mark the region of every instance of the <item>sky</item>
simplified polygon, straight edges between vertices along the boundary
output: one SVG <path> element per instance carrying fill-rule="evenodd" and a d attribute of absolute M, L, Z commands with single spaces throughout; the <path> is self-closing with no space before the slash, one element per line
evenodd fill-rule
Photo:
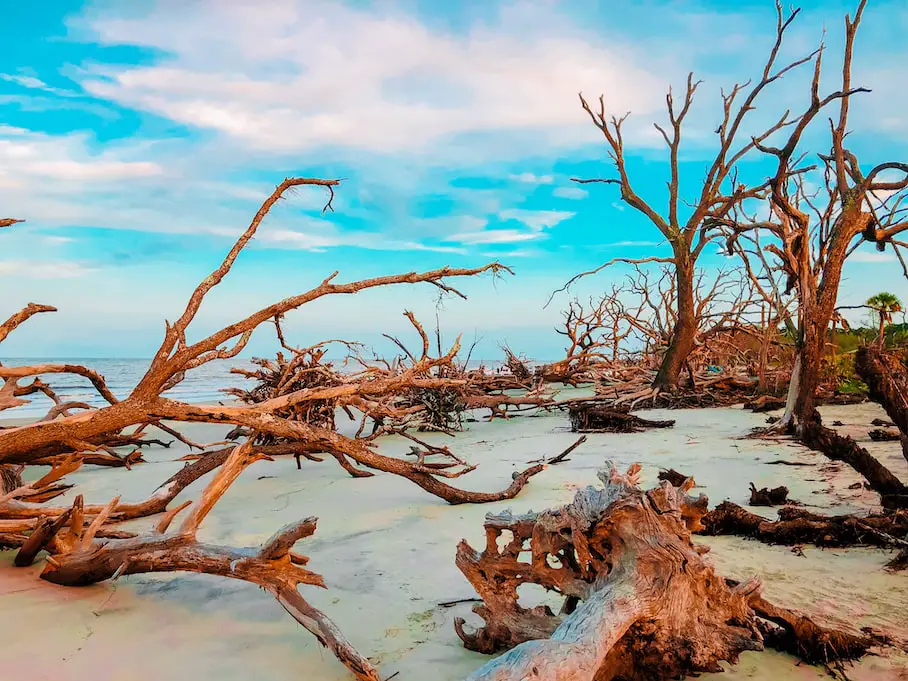
<path fill-rule="evenodd" d="M 475 357 L 498 357 L 501 342 L 539 360 L 559 357 L 563 343 L 554 330 L 568 294 L 544 306 L 551 292 L 574 274 L 615 258 L 668 254 L 656 229 L 620 201 L 614 186 L 573 184 L 570 177 L 607 177 L 611 171 L 604 142 L 579 106 L 578 93 L 605 97 L 609 112 L 632 112 L 626 127 L 626 156 L 637 190 L 661 209 L 666 204 L 667 152 L 652 122 L 665 123 L 665 92 L 682 87 L 690 70 L 703 81 L 686 127 L 681 157 L 682 194 L 692 196 L 715 147 L 721 89 L 758 75 L 775 30 L 771 2 L 702 0 L 465 2 L 315 2 L 311 0 L 146 0 L 78 3 L 11 3 L 3 10 L 4 48 L 0 53 L 0 216 L 27 220 L 0 232 L 0 317 L 31 301 L 55 305 L 59 312 L 35 317 L 3 343 L 5 357 L 148 357 L 158 347 L 166 319 L 176 319 L 195 285 L 215 267 L 275 185 L 287 176 L 342 178 L 332 213 L 322 214 L 324 191 L 303 189 L 276 206 L 225 282 L 208 299 L 189 336 L 198 337 L 274 301 L 310 288 L 336 269 L 344 280 L 450 265 L 463 268 L 498 260 L 514 268 L 515 276 L 461 282 L 469 300 L 444 300 L 439 316 L 446 340 L 480 338 Z M 902 1 L 871 0 L 858 39 L 854 81 L 873 90 L 853 102 L 851 146 L 866 165 L 908 156 L 908 46 L 908 6 Z M 316 301 L 287 319 L 288 334 L 300 345 L 339 335 L 380 345 L 382 332 L 406 333 L 405 309 L 434 324 L 436 288 L 405 286 Z M 811 52 L 826 31 L 828 86 L 834 87 L 844 13 L 854 10 L 849 2 L 807 0 L 782 53 L 791 59 Z M 840 303 L 857 303 L 884 288 L 908 297 L 897 261 L 869 246 L 859 249 L 846 268 Z M 753 114 L 753 127 L 805 102 L 805 73 L 795 73 L 776 84 Z M 593 295 L 624 274 L 620 267 L 581 284 L 573 294 Z M 264 327 L 249 345 L 250 354 L 270 353 L 273 333 Z M 701 262 L 706 269 L 729 265 L 727 259 L 712 251 Z"/>

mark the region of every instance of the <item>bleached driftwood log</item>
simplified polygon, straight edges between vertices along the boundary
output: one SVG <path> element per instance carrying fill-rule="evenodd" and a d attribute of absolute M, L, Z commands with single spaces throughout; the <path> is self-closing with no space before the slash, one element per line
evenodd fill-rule
<path fill-rule="evenodd" d="M 486 519 L 486 548 L 481 554 L 462 541 L 458 548 L 456 563 L 484 601 L 473 608 L 485 625 L 470 633 L 461 618 L 454 623 L 467 648 L 487 653 L 507 651 L 472 674 L 467 681 L 609 681 L 613 679 L 668 679 L 701 672 L 719 672 L 722 661 L 735 662 L 742 651 L 763 649 L 764 641 L 798 651 L 809 662 L 829 662 L 861 656 L 874 641 L 869 636 L 826 630 L 803 617 L 762 600 L 756 579 L 741 585 L 722 579 L 702 556 L 708 549 L 692 545 L 683 510 L 695 502 L 685 495 L 690 482 L 677 489 L 666 481 L 648 492 L 637 488 L 637 464 L 622 476 L 614 467 L 598 474 L 604 486 L 582 489 L 568 506 L 524 515 L 489 514 Z M 524 609 L 518 602 L 518 587 L 531 582 L 565 597 L 559 613 L 544 605 Z M 528 551 L 529 563 L 519 560 Z"/>

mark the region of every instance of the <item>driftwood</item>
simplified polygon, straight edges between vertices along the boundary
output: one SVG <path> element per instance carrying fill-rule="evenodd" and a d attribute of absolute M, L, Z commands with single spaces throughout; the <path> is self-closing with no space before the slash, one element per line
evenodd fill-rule
<path fill-rule="evenodd" d="M 788 488 L 784 486 L 780 486 L 772 489 L 764 488 L 757 490 L 754 484 L 750 482 L 750 489 L 751 495 L 749 504 L 752 506 L 774 506 L 788 504 L 787 496 L 789 492 Z"/>
<path fill-rule="evenodd" d="M 822 424 L 817 413 L 813 421 L 801 423 L 801 441 L 810 448 L 821 452 L 830 459 L 844 461 L 864 477 L 872 489 L 880 494 L 883 505 L 890 508 L 908 508 L 908 487 L 864 448 L 859 446 L 852 438 L 840 435 Z"/>
<path fill-rule="evenodd" d="M 744 408 L 757 413 L 772 411 L 780 409 L 784 409 L 787 400 L 783 397 L 769 395 L 762 395 L 754 399 L 744 403 Z"/>
<path fill-rule="evenodd" d="M 874 429 L 869 431 L 868 430 L 868 435 L 872 441 L 878 442 L 901 441 L 901 435 L 898 430 L 884 429 Z"/>
<path fill-rule="evenodd" d="M 45 520 L 20 550 L 16 561 L 17 565 L 29 565 L 41 549 L 51 550 L 40 578 L 64 586 L 84 586 L 125 575 L 152 572 L 188 571 L 244 580 L 258 585 L 273 595 L 289 614 L 307 629 L 362 681 L 378 681 L 379 676 L 369 661 L 358 653 L 328 617 L 307 603 L 297 590 L 300 584 L 325 587 L 323 577 L 305 568 L 309 559 L 292 551 L 298 541 L 315 533 L 316 518 L 308 518 L 288 525 L 277 532 L 258 549 L 238 549 L 201 543 L 195 539 L 199 526 L 230 485 L 248 465 L 263 457 L 248 442 L 234 447 L 195 505 L 183 504 L 162 517 L 155 530 L 147 534 L 125 538 L 99 539 L 99 530 L 118 506 L 118 498 L 108 503 L 86 527 L 83 522 L 84 510 L 78 500 L 69 512 L 53 521 Z M 189 505 L 189 510 L 179 529 L 168 531 L 175 516 Z"/>
<path fill-rule="evenodd" d="M 703 535 L 735 535 L 753 538 L 769 544 L 794 545 L 812 544 L 821 547 L 841 547 L 857 545 L 900 548 L 908 543 L 900 537 L 908 536 L 908 515 L 903 511 L 871 515 L 864 517 L 851 515 L 833 516 L 818 515 L 799 508 L 789 506 L 778 510 L 778 520 L 772 521 L 751 512 L 731 502 L 725 501 L 702 517 Z"/>
<path fill-rule="evenodd" d="M 893 425 L 898 428 L 903 454 L 908 460 L 908 369 L 894 358 L 873 347 L 859 348 L 855 361 L 855 368 L 858 374 L 867 385 L 871 399 L 881 404 L 892 421 L 892 424 L 875 423 L 872 425 Z"/>
<path fill-rule="evenodd" d="M 306 405 L 333 401 L 340 406 L 368 403 L 409 390 L 457 385 L 457 381 L 432 375 L 432 368 L 449 364 L 459 349 L 459 338 L 445 356 L 432 358 L 426 350 L 418 361 L 402 370 L 378 374 L 369 371 L 340 385 L 306 387 L 250 405 L 192 405 L 161 396 L 183 380 L 186 373 L 209 362 L 233 358 L 243 350 L 257 327 L 272 320 L 277 324 L 284 314 L 325 296 L 351 294 L 374 287 L 428 282 L 446 293 L 463 296 L 447 282 L 452 278 L 511 271 L 498 263 L 470 269 L 443 268 L 423 273 L 412 272 L 345 283 L 335 283 L 336 272 L 308 291 L 274 303 L 193 343 L 188 342 L 190 327 L 209 292 L 227 276 L 242 250 L 248 244 L 273 205 L 292 189 L 308 185 L 327 188 L 331 195 L 340 181 L 308 178 L 288 178 L 275 188 L 219 266 L 195 288 L 177 321 L 167 324 L 163 340 L 143 377 L 130 395 L 121 401 L 111 394 L 102 377 L 92 371 L 88 376 L 109 403 L 104 408 L 76 413 L 61 410 L 54 418 L 25 426 L 0 430 L 0 463 L 30 463 L 62 451 L 95 452 L 130 426 L 138 426 L 131 436 L 152 425 L 167 430 L 164 421 L 229 424 L 281 442 L 300 442 L 308 452 L 316 449 L 335 458 L 344 469 L 360 478 L 369 475 L 369 469 L 400 475 L 450 503 L 475 503 L 512 498 L 539 469 L 532 468 L 516 474 L 510 485 L 499 493 L 468 493 L 444 482 L 468 473 L 474 467 L 461 463 L 457 467 L 441 469 L 380 454 L 367 441 L 343 436 L 329 428 L 294 419 L 293 411 Z M 0 368 L 6 386 L 34 374 L 45 372 L 44 367 Z M 7 321 L 0 336 L 15 324 Z M 81 371 L 67 367 L 57 370 L 71 373 Z M 28 318 L 25 310 L 19 316 Z"/>
<path fill-rule="evenodd" d="M 587 436 L 583 435 L 563 451 L 559 454 L 548 459 L 539 459 L 528 462 L 529 463 L 544 463 L 547 465 L 554 465 L 571 460 L 566 458 L 578 447 L 587 441 Z"/>
<path fill-rule="evenodd" d="M 633 415 L 628 408 L 606 406 L 592 402 L 578 402 L 568 403 L 568 409 L 572 430 L 576 432 L 596 433 L 594 432 L 632 433 L 651 428 L 668 428 L 674 425 L 674 420 L 650 420 Z"/>
<path fill-rule="evenodd" d="M 660 471 L 658 474 L 658 480 L 663 481 L 668 481 L 672 486 L 680 488 L 690 476 L 685 475 L 671 468 L 669 469 Z"/>
<path fill-rule="evenodd" d="M 24 468 L 22 465 L 10 465 L 0 465 L 0 494 L 5 494 L 14 490 L 23 485 L 21 474 Z"/>
<path fill-rule="evenodd" d="M 722 661 L 735 662 L 742 651 L 762 649 L 764 641 L 781 645 L 783 640 L 809 660 L 827 663 L 861 656 L 874 642 L 869 636 L 823 629 L 807 618 L 762 600 L 758 581 L 732 585 L 720 578 L 702 556 L 707 550 L 693 545 L 681 511 L 688 501 L 684 491 L 666 482 L 646 492 L 636 486 L 639 466 L 634 466 L 623 476 L 614 469 L 599 474 L 605 487 L 580 490 L 572 503 L 558 509 L 522 515 L 490 514 L 486 517 L 486 547 L 479 553 L 462 540 L 455 561 L 482 599 L 472 610 L 484 620 L 484 626 L 469 632 L 462 618 L 454 626 L 467 648 L 487 653 L 507 651 L 469 676 L 468 681 L 515 681 L 533 678 L 572 681 L 626 679 L 669 679 L 702 672 L 719 672 Z M 559 595 L 564 601 L 555 610 L 543 604 L 529 609 L 519 603 L 518 586 L 533 583 Z M 776 631 L 779 626 L 785 634 L 764 637 L 763 631 Z M 519 559 L 529 551 L 529 563 Z"/>
<path fill-rule="evenodd" d="M 786 398 L 769 395 L 763 395 L 754 399 L 744 403 L 744 409 L 758 413 L 784 409 L 786 405 Z M 821 406 L 826 405 L 847 405 L 860 404 L 866 402 L 866 397 L 860 394 L 842 393 L 842 394 L 817 392 L 816 403 Z"/>

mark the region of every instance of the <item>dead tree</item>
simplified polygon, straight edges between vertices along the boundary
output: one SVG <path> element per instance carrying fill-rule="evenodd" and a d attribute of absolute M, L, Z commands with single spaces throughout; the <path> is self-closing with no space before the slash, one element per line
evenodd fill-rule
<path fill-rule="evenodd" d="M 674 393 L 661 392 L 651 387 L 662 357 L 671 344 L 673 331 L 677 324 L 677 288 L 673 270 L 664 266 L 654 270 L 635 264 L 620 289 L 626 300 L 605 307 L 607 321 L 619 316 L 625 330 L 619 339 L 642 350 L 636 353 L 624 350 L 625 363 L 597 364 L 588 372 L 597 379 L 600 395 L 613 397 L 617 404 L 635 404 L 651 400 L 653 405 L 669 407 L 732 403 L 740 400 L 736 394 L 722 395 L 715 391 L 730 386 L 747 397 L 766 383 L 768 361 L 779 356 L 777 335 L 766 330 L 765 302 L 743 267 L 737 267 L 709 273 L 701 269 L 696 272 L 694 287 L 696 331 L 694 345 L 685 362 L 685 375 Z M 633 371 L 626 371 L 628 363 L 633 363 Z M 716 366 L 721 367 L 721 374 L 716 374 Z M 620 321 L 608 322 L 617 326 Z"/>
<path fill-rule="evenodd" d="M 636 263 L 655 262 L 668 264 L 672 268 L 677 290 L 677 319 L 672 331 L 671 342 L 664 355 L 653 385 L 658 390 L 674 391 L 689 354 L 693 348 L 697 331 L 694 292 L 696 266 L 700 256 L 716 236 L 714 231 L 705 228 L 711 219 L 724 219 L 736 204 L 760 195 L 767 186 L 764 182 L 749 186 L 738 178 L 738 164 L 774 133 L 792 123 L 787 112 L 767 129 L 755 135 L 746 133 L 748 114 L 754 110 L 764 91 L 787 73 L 808 62 L 814 55 L 809 55 L 785 66 L 777 66 L 778 55 L 786 32 L 798 14 L 797 9 L 786 16 L 778 3 L 776 36 L 761 76 L 752 83 L 737 84 L 727 93 L 722 94 L 722 118 L 717 130 L 719 148 L 713 161 L 709 166 L 698 196 L 689 205 L 681 196 L 679 160 L 683 126 L 700 83 L 689 75 L 682 103 L 677 103 L 670 89 L 666 99 L 669 119 L 669 129 L 656 125 L 668 148 L 670 166 L 668 207 L 661 212 L 636 191 L 626 164 L 623 129 L 627 116 L 619 118 L 607 115 L 604 97 L 600 97 L 596 111 L 581 94 L 581 105 L 595 126 L 603 135 L 617 172 L 617 178 L 575 179 L 576 182 L 613 184 L 619 187 L 621 199 L 644 216 L 665 239 L 671 250 L 671 256 L 655 256 L 639 259 L 617 258 L 591 271 L 580 274 L 569 282 L 597 272 L 616 262 Z"/>
<path fill-rule="evenodd" d="M 824 97 L 820 95 L 822 48 L 815 55 L 809 105 L 796 120 L 783 144 L 775 148 L 758 139 L 757 148 L 776 162 L 775 174 L 768 180 L 768 218 L 755 214 L 746 217 L 739 205 L 727 215 L 710 220 L 727 228 L 731 245 L 741 234 L 760 230 L 765 236 L 764 249 L 774 255 L 775 266 L 787 275 L 786 290 L 796 292 L 798 323 L 796 353 L 785 413 L 777 427 L 799 433 L 819 418 L 815 408 L 821 361 L 831 319 L 834 315 L 842 270 L 847 257 L 863 242 L 873 242 L 880 251 L 890 247 L 901 260 L 900 248 L 906 244 L 895 238 L 908 227 L 900 207 L 908 188 L 908 163 L 884 162 L 866 170 L 846 144 L 850 97 L 867 90 L 852 86 L 851 73 L 855 39 L 867 0 L 861 0 L 854 18 L 845 18 L 845 45 L 840 88 Z M 831 123 L 830 153 L 819 155 L 821 188 L 818 192 L 809 191 L 805 179 L 817 166 L 802 166 L 798 150 L 802 135 L 819 113 L 835 103 L 839 107 L 837 119 Z"/>
<path fill-rule="evenodd" d="M 904 456 L 908 461 L 908 372 L 904 365 L 891 356 L 876 348 L 866 347 L 858 349 L 855 361 L 855 369 L 863 381 L 868 385 L 870 398 L 883 406 L 892 422 L 898 429 L 898 435 Z"/>
<path fill-rule="evenodd" d="M 188 372 L 211 361 L 234 358 L 245 347 L 257 327 L 324 296 L 350 294 L 375 287 L 400 284 L 429 283 L 448 293 L 462 295 L 447 282 L 451 278 L 509 271 L 498 263 L 470 269 L 443 268 L 423 273 L 413 272 L 345 283 L 335 283 L 336 271 L 309 291 L 281 300 L 192 343 L 188 338 L 189 328 L 208 293 L 223 280 L 274 204 L 290 189 L 302 186 L 325 186 L 331 194 L 340 181 L 306 178 L 288 178 L 276 187 L 222 262 L 192 293 L 184 311 L 175 322 L 166 324 L 163 341 L 138 385 L 123 401 L 112 395 L 101 377 L 93 373 L 98 391 L 106 395 L 109 405 L 85 414 L 57 413 L 53 419 L 0 431 L 0 463 L 28 463 L 42 457 L 47 448 L 59 447 L 72 452 L 96 451 L 109 437 L 135 425 L 138 431 L 150 425 L 164 427 L 161 421 L 198 422 L 226 424 L 319 448 L 353 473 L 370 474 L 362 468 L 379 470 L 406 477 L 427 491 L 452 503 L 469 503 L 508 498 L 516 494 L 539 468 L 520 472 L 506 489 L 495 494 L 464 492 L 443 481 L 469 472 L 469 466 L 443 470 L 380 454 L 367 442 L 348 438 L 326 428 L 280 416 L 295 405 L 341 398 L 366 400 L 415 388 L 451 385 L 448 378 L 421 378 L 426 369 L 457 354 L 459 341 L 444 358 L 427 358 L 425 362 L 398 374 L 321 388 L 305 388 L 253 405 L 192 405 L 163 397 L 162 393 L 178 384 Z M 44 372 L 33 366 L 32 374 Z"/>
<path fill-rule="evenodd" d="M 625 317 L 630 314 L 619 298 L 620 292 L 613 287 L 612 295 L 601 297 L 597 302 L 591 298 L 586 306 L 577 299 L 572 300 L 563 314 L 564 321 L 561 327 L 555 329 L 556 333 L 564 337 L 568 343 L 564 359 L 542 366 L 536 373 L 546 382 L 556 382 L 576 386 L 582 382 L 590 382 L 595 367 L 617 359 L 621 343 L 633 332 Z"/>
<path fill-rule="evenodd" d="M 356 650 L 327 615 L 311 606 L 298 591 L 301 584 L 326 588 L 322 576 L 307 569 L 308 558 L 293 551 L 295 543 L 315 533 L 317 518 L 307 518 L 283 527 L 257 549 L 239 549 L 202 543 L 195 538 L 199 527 L 221 497 L 247 466 L 264 457 L 247 441 L 234 448 L 195 504 L 183 504 L 165 515 L 150 533 L 124 538 L 99 538 L 99 531 L 118 506 L 119 498 L 112 499 L 86 526 L 80 497 L 66 514 L 53 521 L 45 521 L 19 550 L 17 565 L 28 565 L 41 549 L 51 550 L 40 578 L 62 586 L 84 586 L 126 575 L 153 572 L 187 571 L 238 579 L 258 585 L 273 595 L 285 610 L 311 633 L 362 681 L 379 681 L 378 673 L 370 662 Z M 178 529 L 169 529 L 176 515 L 189 506 L 189 510 Z"/>
<path fill-rule="evenodd" d="M 902 538 L 908 534 L 908 515 L 903 511 L 897 511 L 860 516 L 851 515 L 825 516 L 809 512 L 804 509 L 788 506 L 778 510 L 778 519 L 774 521 L 750 512 L 734 503 L 726 501 L 701 517 L 702 528 L 698 532 L 707 535 L 734 535 L 756 539 L 764 543 L 794 546 L 810 544 L 823 548 L 831 548 L 853 546 L 869 546 L 898 549 L 902 552 L 886 566 L 890 570 L 900 570 L 908 566 L 902 563 L 902 556 L 908 549 L 908 540 Z"/>
<path fill-rule="evenodd" d="M 531 678 L 609 681 L 613 679 L 666 679 L 722 670 L 721 661 L 735 662 L 742 651 L 763 649 L 764 642 L 798 651 L 807 661 L 829 664 L 863 655 L 874 641 L 869 636 L 824 629 L 809 619 L 763 600 L 758 580 L 740 584 L 722 579 L 702 556 L 708 549 L 694 545 L 682 517 L 688 484 L 679 489 L 666 482 L 646 492 L 637 488 L 637 464 L 622 476 L 614 468 L 599 473 L 604 487 L 580 490 L 569 505 L 543 512 L 514 515 L 509 512 L 486 515 L 486 547 L 479 553 L 462 540 L 455 561 L 483 601 L 473 608 L 485 624 L 470 632 L 461 618 L 454 623 L 458 634 L 469 649 L 487 653 L 506 652 L 469 676 L 468 681 L 516 681 Z M 543 604 L 529 609 L 519 604 L 518 587 L 533 583 L 564 598 L 558 612 Z"/>

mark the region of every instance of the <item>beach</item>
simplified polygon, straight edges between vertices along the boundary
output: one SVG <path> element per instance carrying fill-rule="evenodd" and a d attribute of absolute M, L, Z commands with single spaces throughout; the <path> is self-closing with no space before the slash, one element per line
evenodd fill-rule
<path fill-rule="evenodd" d="M 351 479 L 330 457 L 320 464 L 304 460 L 300 471 L 291 456 L 253 463 L 228 491 L 201 528 L 199 540 L 236 546 L 257 546 L 282 525 L 311 515 L 320 518 L 316 535 L 299 543 L 296 550 L 310 557 L 309 569 L 324 575 L 328 589 L 302 587 L 304 597 L 329 615 L 358 649 L 378 666 L 382 678 L 461 680 L 489 658 L 465 649 L 452 628 L 455 616 L 477 624 L 468 604 L 439 605 L 476 596 L 454 564 L 454 551 L 462 537 L 478 548 L 484 543 L 483 518 L 487 512 L 539 510 L 568 502 L 577 488 L 596 483 L 596 470 L 613 460 L 620 469 L 639 461 L 644 488 L 656 484 L 659 468 L 673 468 L 693 476 L 713 507 L 725 498 L 746 505 L 750 481 L 758 487 L 786 485 L 792 497 L 819 513 L 867 512 L 879 502 L 876 493 L 848 487 L 861 479 L 853 470 L 789 442 L 743 438 L 750 429 L 764 424 L 766 416 L 732 408 L 641 412 L 645 416 L 677 419 L 675 428 L 632 434 L 594 434 L 564 462 L 535 476 L 515 500 L 483 505 L 450 506 L 402 478 L 377 472 L 373 478 Z M 29 669 L 29 678 L 62 681 L 233 679 L 340 681 L 350 678 L 348 671 L 280 608 L 270 595 L 246 582 L 195 574 L 142 574 L 83 588 L 62 588 L 37 579 L 42 563 L 21 570 L 11 566 L 14 551 L 0 552 L 0 669 Z M 766 596 L 830 624 L 879 629 L 893 637 L 908 641 L 908 585 L 903 576 L 882 570 L 892 552 L 861 548 L 825 550 L 806 545 L 800 557 L 789 548 L 729 537 L 694 539 L 711 547 L 710 557 L 722 575 L 739 579 L 757 576 L 764 581 Z M 457 436 L 427 435 L 429 442 L 446 444 L 478 469 L 454 482 L 463 488 L 489 491 L 506 487 L 514 470 L 526 468 L 526 462 L 559 453 L 576 439 L 563 413 L 541 413 L 505 421 L 471 422 Z M 78 492 L 90 503 L 103 503 L 120 493 L 124 501 L 140 501 L 181 467 L 186 448 L 178 444 L 144 450 L 146 462 L 130 470 L 84 467 L 67 478 L 77 486 L 53 504 L 67 505 Z M 898 476 L 908 477 L 908 466 L 896 443 L 871 443 L 866 435 L 871 419 L 885 415 L 877 405 L 822 408 L 825 423 L 837 420 Z M 768 651 L 746 654 L 721 678 L 795 681 L 829 678 L 822 669 L 798 665 L 794 658 Z M 908 679 L 908 654 L 890 648 L 881 656 L 867 656 L 847 672 L 852 679 Z M 179 429 L 196 441 L 219 440 L 226 429 L 208 424 L 181 424 Z M 402 456 L 411 443 L 396 436 L 378 440 L 380 452 Z M 202 478 L 175 500 L 196 499 L 207 478 Z M 544 599 L 539 593 L 520 591 L 523 605 Z M 151 527 L 155 517 L 133 522 L 130 527 Z M 777 460 L 810 464 L 805 466 L 768 465 Z M 773 509 L 750 509 L 772 518 Z"/>

